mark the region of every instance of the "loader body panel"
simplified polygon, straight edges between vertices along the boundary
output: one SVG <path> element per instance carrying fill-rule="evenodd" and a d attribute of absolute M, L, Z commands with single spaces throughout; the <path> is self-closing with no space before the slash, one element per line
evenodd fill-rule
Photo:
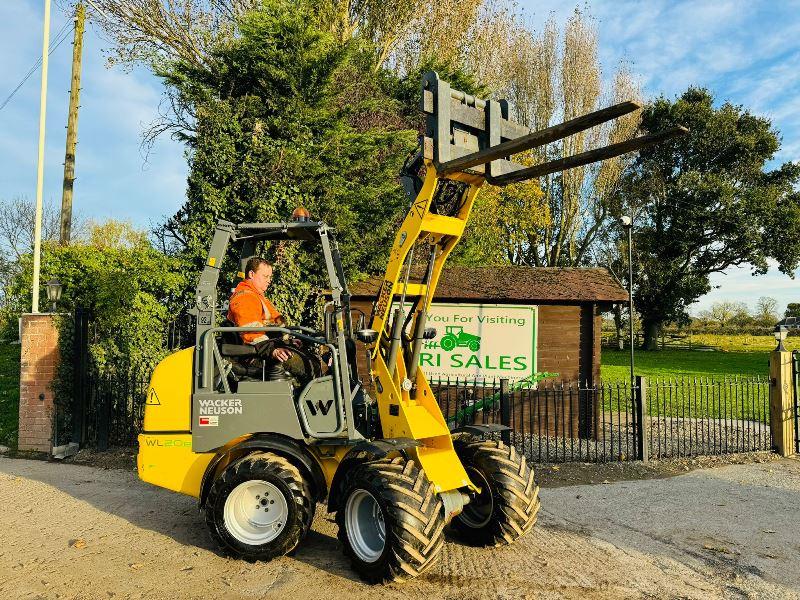
<path fill-rule="evenodd" d="M 143 432 L 191 432 L 191 422 L 192 369 L 194 352 L 194 348 L 187 348 L 169 355 L 158 364 L 152 374 L 146 400 L 143 425 Z"/>
<path fill-rule="evenodd" d="M 146 482 L 194 497 L 199 498 L 202 480 L 207 467 L 213 458 L 215 453 L 197 453 L 192 450 L 192 437 L 190 433 L 178 434 L 163 433 L 159 434 L 142 433 L 138 436 L 139 450 L 137 457 L 137 466 L 139 477 Z"/>

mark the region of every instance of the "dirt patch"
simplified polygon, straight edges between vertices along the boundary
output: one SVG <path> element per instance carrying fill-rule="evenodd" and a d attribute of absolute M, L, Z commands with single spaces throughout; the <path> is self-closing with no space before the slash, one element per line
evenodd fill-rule
<path fill-rule="evenodd" d="M 694 470 L 721 467 L 731 465 L 769 463 L 780 459 L 776 454 L 763 452 L 737 454 L 651 461 L 647 464 L 637 461 L 601 463 L 566 463 L 554 465 L 536 465 L 536 480 L 542 488 L 554 488 L 566 486 L 606 483 L 625 481 L 655 479 L 678 476 Z"/>
<path fill-rule="evenodd" d="M 800 548 L 794 534 L 800 527 L 800 462 L 780 461 L 729 466 L 663 479 L 543 489 L 541 515 L 535 530 L 513 546 L 485 549 L 446 543 L 439 563 L 425 576 L 402 585 L 370 587 L 357 580 L 336 541 L 336 527 L 327 513 L 318 508 L 311 533 L 296 555 L 265 563 L 250 563 L 225 557 L 213 546 L 194 499 L 142 483 L 131 470 L 108 469 L 51 462 L 0 458 L 0 532 L 0 598 L 106 599 L 111 598 L 320 598 L 450 599 L 493 598 L 686 598 L 793 597 L 800 584 Z"/>
<path fill-rule="evenodd" d="M 67 463 L 92 466 L 104 469 L 119 469 L 129 471 L 136 471 L 137 467 L 136 462 L 137 448 L 112 448 L 103 452 L 90 449 L 82 449 L 75 455 L 64 460 L 63 462 Z"/>

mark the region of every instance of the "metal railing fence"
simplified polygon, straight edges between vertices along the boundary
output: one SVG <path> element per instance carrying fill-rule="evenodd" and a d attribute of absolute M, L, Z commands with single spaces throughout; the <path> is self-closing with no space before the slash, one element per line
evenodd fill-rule
<path fill-rule="evenodd" d="M 542 382 L 535 386 L 517 386 L 506 380 L 478 381 L 441 380 L 433 383 L 432 387 L 444 415 L 452 429 L 472 423 L 500 423 L 512 429 L 504 436 L 531 460 L 540 463 L 642 460 L 771 450 L 772 444 L 769 422 L 769 381 L 765 378 L 736 378 L 718 379 L 695 378 L 647 379 L 638 376 L 635 386 L 623 382 L 590 384 Z"/>

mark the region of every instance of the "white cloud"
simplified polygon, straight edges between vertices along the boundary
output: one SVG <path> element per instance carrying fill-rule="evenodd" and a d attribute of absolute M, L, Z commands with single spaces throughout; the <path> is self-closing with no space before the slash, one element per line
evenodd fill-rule
<path fill-rule="evenodd" d="M 709 87 L 720 102 L 728 100 L 769 118 L 782 135 L 782 147 L 772 163 L 800 160 L 800 6 L 800 0 L 775 2 L 766 0 L 688 1 L 660 0 L 597 0 L 589 3 L 590 12 L 597 17 L 601 62 L 608 73 L 622 60 L 628 60 L 634 73 L 640 74 L 645 94 L 675 96 L 693 84 Z M 800 282 L 779 273 L 774 265 L 768 274 L 752 278 L 749 269 L 731 269 L 725 274 L 714 274 L 712 281 L 716 288 L 692 307 L 694 313 L 719 300 L 738 300 L 753 305 L 760 295 L 774 296 L 782 306 L 791 301 L 800 301 Z M 550 9 L 555 10 L 559 23 L 563 24 L 576 5 L 583 7 L 584 3 L 529 0 L 522 5 L 531 7 L 542 23 Z"/>

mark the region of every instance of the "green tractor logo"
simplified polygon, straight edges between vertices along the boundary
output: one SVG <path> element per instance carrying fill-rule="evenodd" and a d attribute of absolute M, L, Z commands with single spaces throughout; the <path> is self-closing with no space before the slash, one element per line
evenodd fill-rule
<path fill-rule="evenodd" d="M 440 342 L 440 347 L 444 350 L 449 352 L 458 347 L 466 347 L 473 352 L 477 352 L 480 348 L 480 336 L 464 332 L 462 326 L 451 325 L 453 326 L 446 326 L 446 333 Z"/>

